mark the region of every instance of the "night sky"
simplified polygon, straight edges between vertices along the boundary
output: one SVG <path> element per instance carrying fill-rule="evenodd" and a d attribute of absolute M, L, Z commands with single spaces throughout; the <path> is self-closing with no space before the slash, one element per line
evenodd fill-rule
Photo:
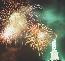
<path fill-rule="evenodd" d="M 56 43 L 57 47 L 57 50 L 59 53 L 60 60 L 63 60 L 61 61 L 65 60 L 65 1 L 63 0 L 26 0 L 25 3 L 27 1 L 28 2 L 32 5 L 37 4 L 41 4 L 39 5 L 43 6 L 44 10 L 40 11 L 37 11 L 37 13 L 41 15 L 41 17 L 37 19 L 40 19 L 42 23 L 49 27 L 50 28 L 52 28 L 53 32 L 55 32 L 57 35 L 57 45 Z M 48 45 L 47 49 L 44 53 L 44 54 L 39 57 L 38 54 L 39 53 L 35 50 L 32 50 L 30 46 L 29 45 L 28 43 L 25 47 L 24 43 L 23 46 L 19 43 L 18 42 L 16 46 L 14 43 L 14 41 L 10 47 L 9 45 L 7 50 L 5 44 L 0 44 L 0 61 L 18 61 L 27 60 L 31 61 L 38 60 L 43 60 L 41 59 L 46 60 L 50 59 L 51 46 L 51 42 L 50 45 Z M 4 5 L 2 1 L 0 0 L 0 12 L 2 8 L 3 6 L 4 8 Z M 1 20 L 0 22 L 1 24 Z"/>

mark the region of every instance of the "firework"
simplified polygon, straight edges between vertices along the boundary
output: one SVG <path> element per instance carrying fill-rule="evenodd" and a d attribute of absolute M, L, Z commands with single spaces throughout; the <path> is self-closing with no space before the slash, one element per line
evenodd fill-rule
<path fill-rule="evenodd" d="M 11 43 L 13 39 L 14 40 L 17 39 L 18 36 L 23 32 L 24 32 L 27 26 L 27 22 L 25 17 L 22 13 L 16 12 L 15 12 L 12 14 L 11 15 L 9 18 L 9 22 L 5 28 L 2 34 L 2 38 L 4 39 L 4 42 L 9 43 Z M 3 41 L 2 40 L 2 42 L 3 42 Z"/>
<path fill-rule="evenodd" d="M 1 16 L 1 19 L 0 20 L 2 20 L 2 27 L 3 29 L 1 30 L 1 36 L 0 39 L 4 39 L 2 40 L 2 43 L 6 43 L 7 44 L 7 43 L 11 43 L 13 39 L 14 40 L 15 39 L 16 40 L 18 36 L 21 35 L 21 33 L 25 32 L 25 30 L 27 28 L 27 17 L 26 17 L 25 11 L 23 12 L 23 10 L 20 9 L 27 8 L 25 6 L 20 6 L 20 7 L 18 6 L 17 9 L 15 9 L 15 5 L 11 4 L 10 3 L 8 4 L 6 3 L 6 7 L 5 8 L 3 8 L 3 10 L 1 10 L 0 15 Z M 23 7 L 21 8 L 21 7 Z M 4 26 L 3 26 L 4 25 Z M 4 41 L 3 41 L 4 40 Z"/>
<path fill-rule="evenodd" d="M 25 45 L 29 43 L 30 43 L 30 48 L 31 46 L 33 50 L 36 49 L 38 50 L 38 52 L 45 50 L 48 45 L 50 42 L 52 38 L 52 32 L 53 34 L 52 29 L 51 29 L 47 27 L 43 25 L 45 24 L 43 24 L 37 23 L 39 24 L 34 24 L 30 26 L 30 28 L 26 34 L 26 38 L 27 40 L 25 44 Z M 41 53 L 43 54 L 42 51 Z M 40 52 L 39 55 L 40 57 Z"/>
<path fill-rule="evenodd" d="M 1 26 L 2 28 L 1 28 L 1 36 L 0 39 L 2 39 L 2 43 L 6 43 L 6 46 L 7 46 L 7 43 L 12 43 L 13 40 L 15 40 L 15 44 L 16 44 L 16 41 L 18 37 L 19 36 L 25 32 L 27 28 L 29 28 L 30 25 L 33 24 L 34 21 L 35 21 L 35 18 L 34 17 L 37 17 L 37 14 L 36 15 L 34 11 L 37 8 L 41 9 L 42 7 L 39 4 L 37 5 L 35 4 L 35 5 L 30 5 L 29 3 L 26 2 L 24 6 L 24 2 L 18 3 L 17 1 L 15 4 L 14 1 L 11 0 L 9 0 L 10 1 L 9 3 L 6 3 L 6 1 L 5 0 L 3 0 L 5 4 L 5 8 L 2 8 L 2 10 L 0 11 L 0 19 L 2 21 L 2 26 Z M 8 0 L 7 1 L 8 2 Z M 13 4 L 14 3 L 14 4 Z"/>
<path fill-rule="evenodd" d="M 44 25 L 44 24 L 37 23 L 35 22 L 39 20 L 37 19 L 41 16 L 39 15 L 37 15 L 36 11 L 39 9 L 43 9 L 43 7 L 42 6 L 38 4 L 30 5 L 30 4 L 26 2 L 24 6 L 24 2 L 21 3 L 23 4 L 16 2 L 17 3 L 13 3 L 17 0 L 14 1 L 10 0 L 6 0 L 10 2 L 11 3 L 6 3 L 6 1 L 4 0 L 5 5 L 5 9 L 4 7 L 0 12 L 0 20 L 2 20 L 2 26 L 3 26 L 0 34 L 1 38 L 0 39 L 2 39 L 2 43 L 6 43 L 6 49 L 7 47 L 7 43 L 10 43 L 11 44 L 14 39 L 16 45 L 17 42 L 17 40 L 16 42 L 17 38 L 20 38 L 18 37 L 22 35 L 23 38 L 23 32 L 25 34 L 24 39 L 25 37 L 26 41 L 25 45 L 29 43 L 30 43 L 30 48 L 31 46 L 33 50 L 36 49 L 38 50 L 39 54 L 40 57 L 40 54 L 43 54 L 42 51 L 46 50 L 46 48 L 50 42 L 52 38 L 52 33 L 53 35 L 52 29 L 49 28 Z M 22 44 L 23 46 L 23 41 Z M 37 24 L 34 24 L 35 23 Z M 41 50 L 41 53 L 40 52 Z"/>

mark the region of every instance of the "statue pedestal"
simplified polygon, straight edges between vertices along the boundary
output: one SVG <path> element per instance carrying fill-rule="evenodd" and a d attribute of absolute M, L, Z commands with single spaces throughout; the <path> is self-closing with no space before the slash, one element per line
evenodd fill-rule
<path fill-rule="evenodd" d="M 51 53 L 51 58 L 50 59 L 51 61 L 55 60 L 59 60 L 59 58 L 57 50 L 53 50 L 49 53 Z"/>

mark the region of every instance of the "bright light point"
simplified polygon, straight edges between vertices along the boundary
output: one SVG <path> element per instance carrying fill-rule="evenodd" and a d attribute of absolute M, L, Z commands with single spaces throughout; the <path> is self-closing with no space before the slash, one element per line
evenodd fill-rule
<path fill-rule="evenodd" d="M 42 32 L 41 31 L 38 35 L 38 38 L 44 38 L 45 34 Z"/>
<path fill-rule="evenodd" d="M 14 34 L 13 32 L 15 31 L 13 27 L 11 26 L 6 28 L 3 36 L 5 37 L 3 38 L 7 38 L 12 36 L 12 32 Z"/>

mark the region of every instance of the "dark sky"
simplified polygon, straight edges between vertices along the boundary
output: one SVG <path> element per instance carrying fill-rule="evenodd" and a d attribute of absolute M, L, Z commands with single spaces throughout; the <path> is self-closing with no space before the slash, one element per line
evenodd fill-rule
<path fill-rule="evenodd" d="M 43 23 L 47 25 L 51 28 L 54 29 L 52 30 L 58 34 L 57 43 L 57 49 L 59 53 L 60 58 L 61 60 L 65 59 L 65 1 L 63 0 L 27 0 L 27 3 L 28 1 L 31 5 L 35 4 L 39 4 L 43 6 L 45 10 L 44 10 L 42 14 L 40 13 L 42 16 L 41 16 L 40 20 L 41 19 Z M 50 57 L 48 58 L 48 55 L 50 56 L 51 46 L 49 44 L 47 51 L 44 53 L 45 54 L 40 57 L 39 58 L 38 53 L 35 49 L 34 51 L 28 46 L 30 45 L 24 46 L 26 45 L 21 46 L 19 43 L 16 45 L 14 45 L 14 41 L 11 46 L 10 45 L 8 49 L 7 50 L 5 44 L 1 45 L 3 44 L 0 44 L 0 58 L 1 60 L 0 61 L 2 60 L 7 61 L 7 60 L 12 61 L 22 61 L 23 59 L 31 61 L 29 60 L 33 61 L 31 60 L 36 60 L 43 59 L 43 60 L 49 58 L 48 59 L 50 58 Z M 2 1 L 0 0 L 0 11 L 1 9 L 4 5 Z M 45 19 L 42 19 L 42 17 L 43 15 L 43 13 L 45 18 L 47 19 L 43 20 Z M 47 13 L 49 16 L 49 17 L 48 18 Z M 53 16 L 53 18 L 50 17 L 51 16 Z"/>

